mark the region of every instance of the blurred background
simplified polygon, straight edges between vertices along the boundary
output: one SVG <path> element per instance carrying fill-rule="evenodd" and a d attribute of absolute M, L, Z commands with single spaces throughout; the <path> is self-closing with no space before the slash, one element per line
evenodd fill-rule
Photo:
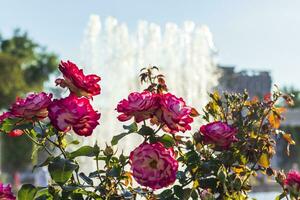
<path fill-rule="evenodd" d="M 177 1 L 168 0 L 160 1 L 117 0 L 61 1 L 56 0 L 48 1 L 29 0 L 25 1 L 9 0 L 0 0 L 1 9 L 0 16 L 0 109 L 4 112 L 17 96 L 24 96 L 27 92 L 46 90 L 59 94 L 53 82 L 58 75 L 56 68 L 60 60 L 71 60 L 84 67 L 86 71 L 100 74 L 103 80 L 103 96 L 94 103 L 101 107 L 102 113 L 111 114 L 114 106 L 106 103 L 111 101 L 115 103 L 130 91 L 139 88 L 134 82 L 139 69 L 151 65 L 160 66 L 170 83 L 169 87 L 174 89 L 179 95 L 187 97 L 187 101 L 200 107 L 205 105 L 206 90 L 241 92 L 247 89 L 251 97 L 260 97 L 270 92 L 275 84 L 283 90 L 295 94 L 295 106 L 288 109 L 285 121 L 282 125 L 288 132 L 292 133 L 296 143 L 300 144 L 300 84 L 299 80 L 300 64 L 300 12 L 300 1 L 296 0 L 258 0 L 246 1 L 229 0 L 223 1 L 215 0 L 205 1 L 199 0 Z M 17 185 L 26 179 L 35 179 L 30 170 L 33 165 L 39 162 L 39 158 L 31 156 L 35 148 L 33 144 L 23 138 L 10 138 L 1 136 L 1 179 L 13 182 Z M 286 169 L 297 168 L 300 163 L 300 149 L 298 145 L 292 147 L 290 157 L 286 157 L 284 143 L 278 140 L 278 155 L 274 160 L 273 165 Z M 258 180 L 256 184 L 265 187 L 257 187 L 255 191 L 277 190 L 272 185 L 272 180 Z M 102 124 L 110 121 L 104 117 Z M 122 83 L 122 89 L 118 88 Z"/>

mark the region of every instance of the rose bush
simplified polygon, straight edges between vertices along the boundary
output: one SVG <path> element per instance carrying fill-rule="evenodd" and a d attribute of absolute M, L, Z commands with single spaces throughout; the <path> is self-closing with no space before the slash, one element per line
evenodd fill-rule
<path fill-rule="evenodd" d="M 39 187 L 29 184 L 24 184 L 18 193 L 18 200 L 39 200 L 43 199 L 56 200 L 89 200 L 93 199 L 102 200 L 143 199 L 153 200 L 157 199 L 168 200 L 195 199 L 210 200 L 246 200 L 251 189 L 251 183 L 250 178 L 259 173 L 272 177 L 282 188 L 282 192 L 276 199 L 298 199 L 300 192 L 300 176 L 298 172 L 292 171 L 286 175 L 283 171 L 274 169 L 271 165 L 271 160 L 275 153 L 276 142 L 275 137 L 281 137 L 286 140 L 288 147 L 295 144 L 291 135 L 279 129 L 284 108 L 279 107 L 278 100 L 283 99 L 288 104 L 292 104 L 291 97 L 277 90 L 273 93 L 267 95 L 261 100 L 257 98 L 250 99 L 247 92 L 240 94 L 225 93 L 221 95 L 216 92 L 210 94 L 210 100 L 201 113 L 185 103 L 184 99 L 168 92 L 167 85 L 163 75 L 156 73 L 158 67 L 145 68 L 141 70 L 140 78 L 142 83 L 148 84 L 144 91 L 131 93 L 127 98 L 120 101 L 115 110 L 120 114 L 117 118 L 121 123 L 131 120 L 131 124 L 124 125 L 124 132 L 113 137 L 110 145 L 106 144 L 106 148 L 100 148 L 97 143 L 93 146 L 80 146 L 74 149 L 68 147 L 80 144 L 72 134 L 68 137 L 68 132 L 74 132 L 79 136 L 88 136 L 92 137 L 94 129 L 100 124 L 100 113 L 93 108 L 91 102 L 94 96 L 100 94 L 100 77 L 94 74 L 87 75 L 73 63 L 69 61 L 60 63 L 59 68 L 63 75 L 64 79 L 57 79 L 56 84 L 64 88 L 68 88 L 70 92 L 67 97 L 52 100 L 52 95 L 44 93 L 33 93 L 24 98 L 18 98 L 8 111 L 0 115 L 0 131 L 10 137 L 23 135 L 32 140 L 35 145 L 35 152 L 42 151 L 50 155 L 40 163 L 36 163 L 34 169 L 47 166 L 51 179 L 47 187 Z M 118 152 L 116 146 L 121 139 L 132 134 L 143 138 L 143 142 L 132 150 L 130 155 L 124 155 L 122 151 Z M 78 157 L 90 157 L 95 163 L 96 170 L 85 174 L 78 163 Z M 10 187 L 0 185 L 0 199 L 16 199 L 10 192 Z M 204 124 L 193 134 L 188 133 L 191 128 L 191 124 L 196 120 Z"/>

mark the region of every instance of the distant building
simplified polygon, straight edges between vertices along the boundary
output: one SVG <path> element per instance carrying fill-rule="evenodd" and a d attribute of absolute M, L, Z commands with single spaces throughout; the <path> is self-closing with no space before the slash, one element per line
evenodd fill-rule
<path fill-rule="evenodd" d="M 236 72 L 234 66 L 218 66 L 221 72 L 221 77 L 220 75 L 218 89 L 220 91 L 237 92 L 241 93 L 246 89 L 251 97 L 255 96 L 259 96 L 260 97 L 267 93 L 271 91 L 272 80 L 269 72 L 265 71 L 244 71 Z"/>

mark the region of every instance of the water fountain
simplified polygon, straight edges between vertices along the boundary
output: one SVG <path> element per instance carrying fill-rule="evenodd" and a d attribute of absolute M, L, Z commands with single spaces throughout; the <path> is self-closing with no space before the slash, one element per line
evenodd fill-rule
<path fill-rule="evenodd" d="M 130 31 L 125 23 L 119 23 L 114 17 L 108 17 L 102 24 L 98 15 L 92 15 L 89 20 L 81 47 L 81 66 L 85 66 L 85 72 L 99 74 L 102 78 L 101 82 L 102 90 L 101 95 L 95 98 L 93 102 L 98 110 L 102 113 L 100 125 L 93 135 L 93 138 L 84 141 L 91 144 L 97 139 L 102 145 L 111 140 L 112 136 L 121 133 L 122 129 L 121 123 L 117 121 L 115 107 L 120 100 L 127 97 L 129 92 L 142 90 L 138 80 L 138 75 L 140 68 L 152 65 L 158 66 L 166 77 L 167 84 L 170 91 L 178 96 L 183 96 L 188 105 L 192 105 L 200 110 L 205 103 L 207 98 L 207 91 L 217 84 L 217 70 L 214 60 L 215 47 L 212 40 L 212 36 L 207 26 L 199 26 L 190 21 L 184 22 L 181 27 L 173 23 L 167 23 L 164 28 L 156 24 L 144 21 L 140 21 L 135 31 Z M 132 150 L 127 148 L 128 144 L 133 148 L 140 138 L 136 137 L 127 137 L 120 143 L 119 148 L 128 152 Z M 200 124 L 199 120 L 195 124 Z"/>

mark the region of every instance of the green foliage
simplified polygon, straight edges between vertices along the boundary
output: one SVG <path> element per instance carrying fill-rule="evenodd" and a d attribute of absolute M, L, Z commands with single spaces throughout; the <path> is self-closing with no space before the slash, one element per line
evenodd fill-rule
<path fill-rule="evenodd" d="M 75 151 L 68 154 L 68 158 L 71 159 L 73 159 L 77 157 L 84 156 L 88 157 L 92 157 L 96 156 L 99 152 L 98 153 L 98 148 L 93 147 L 89 146 L 83 146 L 81 147 Z"/>
<path fill-rule="evenodd" d="M 78 165 L 71 161 L 66 159 L 61 158 L 57 157 L 59 158 L 56 158 L 49 164 L 48 169 L 52 179 L 57 183 L 62 185 L 63 184 L 67 182 L 72 176 L 73 171 L 78 168 Z"/>
<path fill-rule="evenodd" d="M 118 135 L 113 136 L 111 143 L 111 145 L 116 145 L 120 139 L 121 140 L 124 137 L 132 133 L 133 133 L 137 132 L 138 128 L 137 123 L 133 122 L 135 123 L 132 123 L 132 124 L 128 126 L 124 125 L 123 128 L 129 132 L 125 132 Z"/>
<path fill-rule="evenodd" d="M 34 185 L 28 184 L 26 184 L 22 186 L 18 193 L 18 200 L 25 200 L 34 199 L 35 196 L 37 192 L 37 190 Z"/>

